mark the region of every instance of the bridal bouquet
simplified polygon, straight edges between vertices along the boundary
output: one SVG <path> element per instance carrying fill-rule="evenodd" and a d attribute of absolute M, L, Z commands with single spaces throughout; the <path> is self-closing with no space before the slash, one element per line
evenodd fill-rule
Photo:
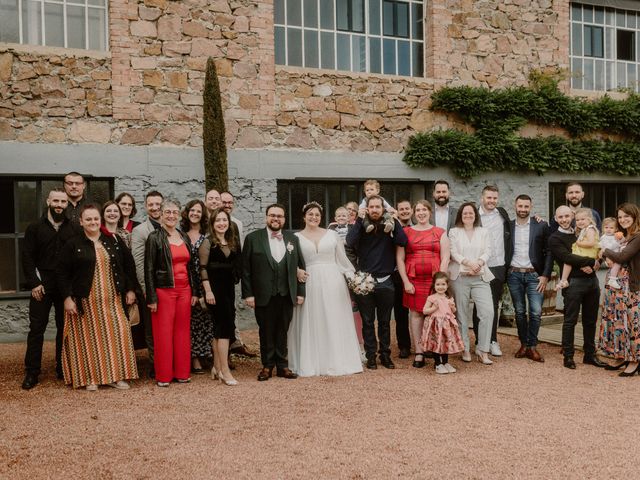
<path fill-rule="evenodd" d="M 375 286 L 375 281 L 371 274 L 364 272 L 358 271 L 354 273 L 348 271 L 345 275 L 348 287 L 357 295 L 366 295 L 370 293 L 374 290 Z"/>

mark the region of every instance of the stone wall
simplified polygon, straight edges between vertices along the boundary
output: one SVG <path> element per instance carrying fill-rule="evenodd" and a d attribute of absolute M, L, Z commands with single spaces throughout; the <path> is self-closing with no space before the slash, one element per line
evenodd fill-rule
<path fill-rule="evenodd" d="M 202 143 L 202 93 L 206 60 L 211 55 L 217 64 L 230 149 L 293 148 L 308 150 L 401 151 L 414 131 L 451 126 L 451 121 L 428 111 L 430 92 L 446 84 L 481 84 L 493 87 L 525 83 L 531 68 L 551 69 L 568 67 L 568 2 L 545 0 L 434 0 L 426 3 L 426 79 L 385 76 L 274 66 L 273 0 L 110 0 L 110 51 L 106 53 L 0 44 L 0 140 L 54 143 L 105 143 L 135 145 L 161 144 L 199 147 Z"/>
<path fill-rule="evenodd" d="M 495 87 L 525 84 L 532 68 L 548 71 L 569 70 L 569 1 L 546 0 L 442 0 L 429 2 L 426 21 L 429 32 L 426 63 L 428 77 L 455 84 L 479 84 Z"/>

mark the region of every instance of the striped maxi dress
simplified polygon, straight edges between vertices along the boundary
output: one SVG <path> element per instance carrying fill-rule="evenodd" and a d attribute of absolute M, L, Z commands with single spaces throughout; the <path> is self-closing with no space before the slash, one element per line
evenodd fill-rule
<path fill-rule="evenodd" d="M 100 242 L 96 242 L 96 266 L 90 292 L 88 298 L 82 299 L 82 313 L 76 314 L 65 313 L 62 354 L 64 381 L 76 388 L 92 384 L 102 385 L 123 380 L 138 378 L 135 354 L 132 342 L 130 325 L 120 297 L 115 288 L 108 253 Z"/>

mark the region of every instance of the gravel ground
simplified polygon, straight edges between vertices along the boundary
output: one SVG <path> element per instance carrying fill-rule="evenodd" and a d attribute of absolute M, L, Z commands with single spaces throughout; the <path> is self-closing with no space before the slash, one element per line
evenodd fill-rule
<path fill-rule="evenodd" d="M 395 372 L 384 369 L 341 378 L 273 379 L 258 384 L 259 360 L 238 359 L 235 377 L 242 383 L 234 388 L 215 383 L 207 376 L 193 376 L 193 383 L 160 389 L 147 379 L 134 382 L 130 391 L 101 388 L 98 392 L 72 391 L 53 377 L 53 343 L 46 342 L 41 384 L 29 392 L 21 391 L 23 344 L 0 345 L 0 478 L 164 478 L 269 479 L 312 478 L 326 479 L 453 478 L 505 478 L 584 479 L 634 476 L 640 432 L 637 421 L 640 377 L 618 378 L 616 374 L 579 363 L 575 372 L 562 367 L 558 347 L 542 345 L 540 350 L 548 361 L 542 365 L 513 357 L 517 340 L 505 336 L 500 339 L 506 355 L 489 367 L 453 359 L 459 373 L 437 377 L 431 365 L 423 369 L 412 369 L 410 360 L 398 360 Z M 244 340 L 257 350 L 257 331 L 244 332 Z"/>

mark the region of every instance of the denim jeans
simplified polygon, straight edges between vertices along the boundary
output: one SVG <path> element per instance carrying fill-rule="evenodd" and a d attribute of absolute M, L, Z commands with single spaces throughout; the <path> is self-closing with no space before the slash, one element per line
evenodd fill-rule
<path fill-rule="evenodd" d="M 537 346 L 543 299 L 544 295 L 536 290 L 538 286 L 538 274 L 535 272 L 510 272 L 507 277 L 507 283 L 513 302 L 518 333 L 521 344 L 529 348 Z M 528 318 L 526 305 L 528 301 Z"/>

